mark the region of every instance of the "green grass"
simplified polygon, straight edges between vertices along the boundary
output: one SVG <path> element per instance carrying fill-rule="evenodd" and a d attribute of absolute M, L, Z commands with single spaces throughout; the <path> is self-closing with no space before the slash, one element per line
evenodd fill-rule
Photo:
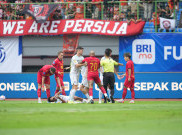
<path fill-rule="evenodd" d="M 40 134 L 49 135 L 53 134 L 66 135 L 96 135 L 94 134 L 105 135 L 182 135 L 182 101 L 139 101 L 134 104 L 129 104 L 127 101 L 123 104 L 71 104 L 46 104 L 48 103 L 39 104 L 35 101 L 4 101 L 0 103 L 0 135 L 33 135 Z"/>

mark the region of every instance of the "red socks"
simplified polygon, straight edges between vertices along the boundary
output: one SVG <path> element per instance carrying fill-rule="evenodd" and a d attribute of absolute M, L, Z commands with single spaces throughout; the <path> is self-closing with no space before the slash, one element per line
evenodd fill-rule
<path fill-rule="evenodd" d="M 50 96 L 50 89 L 46 89 L 47 98 L 51 97 Z"/>
<path fill-rule="evenodd" d="M 63 88 L 62 90 L 62 95 L 65 95 L 66 96 L 65 90 Z"/>
<path fill-rule="evenodd" d="M 124 88 L 123 90 L 122 99 L 125 99 L 127 92 L 127 88 Z"/>
<path fill-rule="evenodd" d="M 89 88 L 89 96 L 93 96 L 93 88 Z"/>
<path fill-rule="evenodd" d="M 134 88 L 130 88 L 131 93 L 131 97 L 133 101 L 135 99 L 135 95 Z"/>
<path fill-rule="evenodd" d="M 46 89 L 47 98 L 50 97 L 50 89 Z M 41 97 L 41 89 L 38 89 L 37 92 L 38 97 Z"/>
<path fill-rule="evenodd" d="M 41 89 L 38 89 L 37 92 L 38 98 L 41 97 Z"/>
<path fill-rule="evenodd" d="M 135 99 L 135 95 L 134 88 L 130 88 L 131 93 L 131 97 L 133 101 Z M 125 99 L 127 92 L 127 88 L 124 88 L 123 91 L 122 99 Z"/>
<path fill-rule="evenodd" d="M 102 93 L 105 94 L 106 94 L 106 92 L 103 86 L 101 87 L 100 88 Z"/>

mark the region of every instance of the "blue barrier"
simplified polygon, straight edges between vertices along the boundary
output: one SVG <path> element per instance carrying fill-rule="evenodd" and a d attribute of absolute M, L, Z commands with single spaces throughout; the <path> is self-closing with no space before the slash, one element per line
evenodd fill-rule
<path fill-rule="evenodd" d="M 136 73 L 135 90 L 136 98 L 182 98 L 182 73 Z M 37 98 L 37 74 L 1 74 L 0 77 L 0 95 L 4 95 L 8 98 Z M 118 80 L 116 77 L 115 88 L 115 93 L 114 98 L 121 98 L 123 90 L 123 86 L 124 80 Z M 65 88 L 67 96 L 68 95 L 71 88 L 69 73 L 65 73 L 64 78 Z M 51 76 L 51 95 L 53 95 L 55 90 L 56 84 L 54 78 L 54 76 Z M 95 85 L 93 92 L 94 94 L 94 98 L 98 98 L 98 87 Z M 77 91 L 76 95 L 82 97 L 86 98 L 85 97 L 81 91 Z M 130 92 L 128 89 L 128 93 L 126 98 L 130 98 L 131 96 Z M 46 98 L 46 94 L 44 91 L 42 94 L 42 98 Z M 81 82 L 81 77 L 80 80 Z"/>
<path fill-rule="evenodd" d="M 119 59 L 120 63 L 124 63 L 126 66 L 126 62 L 124 61 L 123 54 L 126 52 L 130 52 L 132 55 L 132 59 L 135 65 L 135 72 L 182 72 L 182 46 L 181 42 L 182 34 L 175 33 L 146 33 L 148 34 L 143 34 L 134 36 L 124 37 L 120 37 L 119 46 Z M 119 68 L 120 72 L 126 71 L 124 67 L 121 67 Z"/>

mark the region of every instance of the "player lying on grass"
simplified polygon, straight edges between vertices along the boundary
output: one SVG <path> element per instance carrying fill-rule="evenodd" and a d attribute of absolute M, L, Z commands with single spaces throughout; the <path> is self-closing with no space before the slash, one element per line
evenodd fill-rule
<path fill-rule="evenodd" d="M 48 98 L 48 102 L 57 102 L 58 98 L 62 103 L 69 103 L 70 99 L 70 97 L 69 96 L 61 95 L 59 94 L 63 93 L 61 91 L 57 93 L 56 92 L 55 96 L 51 97 Z M 76 96 L 74 96 L 74 101 L 81 101 L 83 103 L 87 103 L 87 100 Z"/>

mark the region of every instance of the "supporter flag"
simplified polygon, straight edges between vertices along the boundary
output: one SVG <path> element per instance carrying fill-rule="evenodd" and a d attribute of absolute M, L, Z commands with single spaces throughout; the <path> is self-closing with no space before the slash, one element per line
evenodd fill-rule
<path fill-rule="evenodd" d="M 26 14 L 27 14 L 31 16 L 35 19 L 37 23 L 44 23 L 50 15 L 55 9 L 57 6 L 56 4 L 39 4 L 41 5 L 33 4 L 26 4 L 24 10 L 22 11 Z"/>
<path fill-rule="evenodd" d="M 163 29 L 175 29 L 175 19 L 168 19 L 160 17 L 160 28 Z"/>
<path fill-rule="evenodd" d="M 0 40 L 0 73 L 21 73 L 22 71 L 22 41 L 20 36 L 20 38 L 18 37 L 1 37 Z"/>
<path fill-rule="evenodd" d="M 74 35 L 76 34 L 65 34 L 67 35 L 63 35 L 63 52 L 64 56 L 73 56 L 75 54 L 77 46 L 78 46 L 79 35 L 78 34 Z"/>

